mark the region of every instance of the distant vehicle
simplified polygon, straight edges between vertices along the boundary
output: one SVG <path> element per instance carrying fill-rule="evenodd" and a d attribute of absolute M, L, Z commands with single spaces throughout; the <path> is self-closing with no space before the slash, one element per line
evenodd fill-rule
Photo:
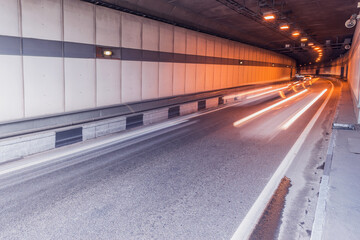
<path fill-rule="evenodd" d="M 310 75 L 305 75 L 303 79 L 305 81 L 313 79 L 312 78 L 312 76 Z"/>
<path fill-rule="evenodd" d="M 299 74 L 295 74 L 295 78 L 300 79 L 304 78 L 304 75 Z"/>

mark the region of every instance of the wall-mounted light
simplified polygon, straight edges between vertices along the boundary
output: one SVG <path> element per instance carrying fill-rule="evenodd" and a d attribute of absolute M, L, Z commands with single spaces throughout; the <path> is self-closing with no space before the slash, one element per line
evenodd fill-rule
<path fill-rule="evenodd" d="M 296 37 L 300 35 L 300 32 L 298 31 L 293 31 L 292 34 L 292 36 Z"/>
<path fill-rule="evenodd" d="M 280 25 L 280 29 L 283 30 L 287 30 L 291 27 L 286 23 L 284 23 Z"/>
<path fill-rule="evenodd" d="M 110 56 L 114 53 L 112 51 L 108 50 L 104 50 L 103 52 L 104 56 Z"/>
<path fill-rule="evenodd" d="M 241 61 L 238 63 L 241 65 L 244 63 Z"/>
<path fill-rule="evenodd" d="M 319 50 L 321 48 L 319 47 L 315 47 L 314 50 Z"/>
<path fill-rule="evenodd" d="M 309 41 L 308 46 L 314 46 L 314 43 L 310 42 Z"/>
<path fill-rule="evenodd" d="M 272 64 L 273 68 L 275 65 L 276 64 Z"/>
<path fill-rule="evenodd" d="M 275 14 L 274 16 L 273 12 L 266 12 L 263 14 L 263 18 L 266 20 L 274 20 L 275 18 Z"/>
<path fill-rule="evenodd" d="M 308 38 L 307 37 L 303 37 L 299 40 L 302 42 L 304 42 L 308 41 Z"/>

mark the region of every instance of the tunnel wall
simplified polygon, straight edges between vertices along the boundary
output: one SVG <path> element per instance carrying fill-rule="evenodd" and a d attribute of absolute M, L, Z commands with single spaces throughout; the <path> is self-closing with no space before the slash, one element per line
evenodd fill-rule
<path fill-rule="evenodd" d="M 209 35 L 170 25 L 164 23 L 75 0 L 22 0 L 16 1 L 0 0 L 0 122 L 4 123 L 18 120 L 66 113 L 120 104 L 220 89 L 252 84 L 286 80 L 290 78 L 291 66 L 295 66 L 295 62 L 287 57 L 270 51 Z M 103 50 L 111 50 L 114 54 L 109 57 L 103 55 Z"/>
<path fill-rule="evenodd" d="M 348 62 L 347 55 L 345 56 L 332 61 L 329 63 L 314 65 L 303 66 L 301 69 L 300 73 L 303 74 L 313 74 L 328 75 L 338 77 L 346 77 L 346 69 Z M 344 69 L 343 76 L 342 75 L 341 68 L 343 68 Z"/>
<path fill-rule="evenodd" d="M 360 30 L 360 24 L 358 23 L 353 37 L 351 49 L 347 56 L 348 60 L 348 74 L 347 78 L 350 85 L 353 99 L 354 103 L 355 111 L 357 118 L 358 123 L 360 124 L 360 90 L 359 92 L 360 84 Z"/>
<path fill-rule="evenodd" d="M 354 104 L 354 110 L 357 117 L 357 122 L 360 123 L 360 90 L 359 92 L 360 84 L 360 47 L 360 26 L 358 23 L 355 31 L 352 41 L 351 49 L 346 54 L 339 58 L 329 63 L 323 64 L 316 66 L 305 66 L 301 68 L 301 74 L 316 74 L 317 69 L 320 75 L 327 75 L 337 77 L 342 77 L 347 79 L 350 85 L 353 100 Z"/>

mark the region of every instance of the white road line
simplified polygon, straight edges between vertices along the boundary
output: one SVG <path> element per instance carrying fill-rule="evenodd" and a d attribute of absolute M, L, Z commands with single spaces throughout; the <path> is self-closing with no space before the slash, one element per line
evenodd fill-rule
<path fill-rule="evenodd" d="M 329 81 L 332 85 L 332 88 L 327 98 L 315 114 L 311 120 L 305 128 L 295 143 L 285 157 L 271 178 L 254 203 L 245 217 L 232 237 L 231 240 L 244 240 L 249 238 L 267 205 L 277 188 L 281 180 L 285 175 L 286 172 L 295 158 L 300 149 L 311 130 L 328 102 L 332 94 L 334 89 L 334 85 Z"/>

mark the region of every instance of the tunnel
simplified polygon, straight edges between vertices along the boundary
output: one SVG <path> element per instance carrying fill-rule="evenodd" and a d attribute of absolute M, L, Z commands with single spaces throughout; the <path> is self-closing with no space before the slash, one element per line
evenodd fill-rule
<path fill-rule="evenodd" d="M 349 0 L 147 0 L 0 0 L 0 239 L 276 239 L 358 239 L 360 235 L 358 227 L 360 216 L 359 206 L 360 132 L 359 23 L 360 2 Z"/>

